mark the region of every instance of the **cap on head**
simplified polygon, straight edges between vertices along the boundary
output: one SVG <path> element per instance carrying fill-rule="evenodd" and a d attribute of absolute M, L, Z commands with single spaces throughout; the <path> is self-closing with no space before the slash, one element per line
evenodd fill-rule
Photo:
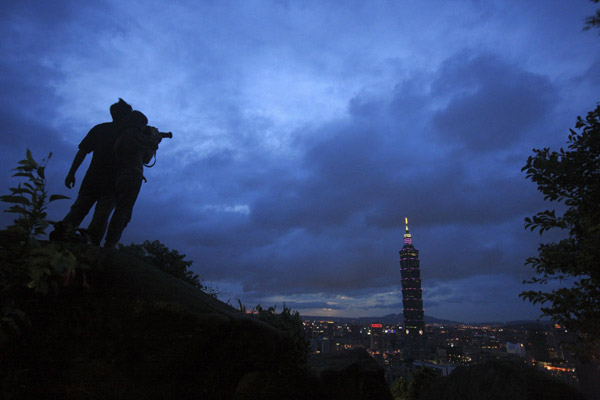
<path fill-rule="evenodd" d="M 125 119 L 132 111 L 132 106 L 125 102 L 123 99 L 119 98 L 118 102 L 111 105 L 110 108 L 110 113 L 114 121 L 121 121 Z"/>
<path fill-rule="evenodd" d="M 147 125 L 148 121 L 147 117 L 141 112 L 137 110 L 135 110 L 131 112 L 127 118 L 126 125 L 132 127 L 140 128 L 144 128 Z"/>

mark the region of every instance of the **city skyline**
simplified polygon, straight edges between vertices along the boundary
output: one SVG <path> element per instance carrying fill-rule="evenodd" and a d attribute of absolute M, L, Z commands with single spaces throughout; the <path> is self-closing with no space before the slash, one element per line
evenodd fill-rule
<path fill-rule="evenodd" d="M 160 145 L 155 166 L 145 171 L 146 178 L 121 244 L 157 240 L 193 260 L 192 270 L 207 284 L 221 290 L 220 299 L 233 305 L 290 307 L 304 315 L 361 317 L 393 314 L 402 311 L 401 275 L 397 265 L 406 216 L 419 245 L 426 315 L 461 322 L 535 320 L 540 308 L 517 298 L 534 272 L 523 263 L 536 253 L 539 242 L 557 239 L 561 234 L 538 235 L 524 229 L 524 218 L 550 206 L 521 170 L 533 148 L 563 147 L 578 115 L 584 115 L 600 102 L 600 39 L 595 31 L 583 31 L 585 18 L 595 14 L 598 5 L 587 0 L 486 2 L 467 0 L 409 2 L 249 0 L 216 2 L 183 0 L 167 4 L 155 0 L 133 3 L 113 0 L 36 2 L 27 0 L 0 5 L 2 118 L 0 193 L 17 183 L 10 173 L 29 147 L 37 160 L 54 153 L 46 169 L 50 192 L 75 197 L 91 156 L 77 172 L 75 189 L 66 189 L 63 182 L 80 142 L 93 125 L 110 120 L 109 106 L 121 97 L 147 116 L 151 125 L 175 135 Z M 50 220 L 62 220 L 73 200 L 54 202 L 48 210 Z M 0 212 L 0 228 L 11 223 L 11 215 Z"/>

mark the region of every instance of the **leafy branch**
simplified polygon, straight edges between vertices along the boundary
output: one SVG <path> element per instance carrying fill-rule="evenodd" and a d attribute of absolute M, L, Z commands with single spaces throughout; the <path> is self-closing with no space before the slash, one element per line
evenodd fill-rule
<path fill-rule="evenodd" d="M 51 291 L 57 292 L 60 287 L 70 285 L 78 276 L 80 270 L 83 286 L 87 285 L 85 271 L 97 256 L 92 249 L 69 248 L 67 244 L 47 243 L 41 242 L 35 239 L 43 234 L 51 222 L 47 218 L 46 209 L 50 203 L 68 197 L 61 195 L 49 195 L 46 188 L 45 169 L 51 154 L 39 164 L 33 158 L 31 152 L 27 150 L 25 159 L 19 161 L 13 177 L 28 179 L 9 190 L 12 194 L 0 196 L 0 200 L 11 205 L 4 211 L 18 215 L 9 228 L 0 231 L 0 304 L 4 305 L 0 310 L 0 342 L 7 341 L 11 333 L 19 332 L 19 327 L 28 323 L 25 313 L 21 309 L 24 299 L 32 295 L 44 295 Z"/>
<path fill-rule="evenodd" d="M 554 210 L 545 210 L 525 219 L 525 228 L 541 234 L 555 228 L 566 231 L 567 237 L 559 242 L 539 244 L 537 256 L 528 258 L 525 263 L 535 271 L 536 276 L 523 283 L 536 284 L 546 284 L 552 281 L 561 281 L 569 286 L 547 292 L 540 290 L 524 291 L 518 296 L 535 304 L 540 304 L 543 315 L 550 316 L 557 322 L 579 333 L 588 350 L 600 345 L 597 334 L 600 326 L 600 207 L 600 105 L 593 111 L 589 112 L 585 118 L 577 117 L 574 130 L 570 130 L 567 149 L 552 151 L 548 148 L 535 149 L 523 168 L 528 179 L 537 184 L 538 190 L 542 192 L 546 201 L 563 203 L 566 209 L 561 216 Z"/>
<path fill-rule="evenodd" d="M 13 205 L 3 212 L 18 214 L 18 216 L 12 225 L 7 229 L 21 236 L 26 240 L 43 235 L 50 222 L 46 219 L 47 215 L 46 210 L 49 203 L 62 199 L 68 199 L 69 197 L 58 194 L 49 195 L 46 189 L 46 182 L 45 171 L 46 165 L 52 155 L 52 152 L 39 164 L 34 160 L 29 149 L 26 150 L 26 158 L 18 162 L 18 167 L 14 169 L 13 177 L 23 177 L 28 179 L 23 183 L 19 183 L 17 187 L 10 188 L 11 194 L 0 196 L 0 200 Z"/>
<path fill-rule="evenodd" d="M 298 311 L 293 311 L 284 304 L 281 313 L 276 313 L 276 306 L 269 307 L 266 309 L 259 304 L 249 314 L 284 332 L 292 342 L 293 350 L 291 353 L 286 355 L 294 365 L 304 366 L 308 359 L 309 351 L 309 344 L 306 340 L 304 334 L 304 326 Z M 248 313 L 246 306 L 238 299 L 240 310 L 245 313 Z"/>
<path fill-rule="evenodd" d="M 191 260 L 185 260 L 186 254 L 181 254 L 176 250 L 172 250 L 157 240 L 151 242 L 147 240 L 141 244 L 131 244 L 127 246 L 119 245 L 119 249 L 127 252 L 133 255 L 182 280 L 205 292 L 215 298 L 220 294 L 219 290 L 206 285 L 200 280 L 199 276 L 190 269 L 193 263 Z"/>

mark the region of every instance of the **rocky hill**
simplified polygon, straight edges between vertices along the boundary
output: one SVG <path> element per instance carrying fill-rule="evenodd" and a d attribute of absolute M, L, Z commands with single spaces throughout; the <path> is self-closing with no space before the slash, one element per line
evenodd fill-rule
<path fill-rule="evenodd" d="M 577 390 L 541 371 L 529 366 L 504 360 L 491 360 L 481 364 L 464 367 L 459 367 L 446 377 L 439 377 L 424 388 L 418 399 L 423 400 L 435 400 L 439 399 L 454 400 L 515 400 L 519 399 L 536 400 L 584 400 L 584 396 Z"/>
<path fill-rule="evenodd" d="M 311 359 L 304 365 L 294 348 L 289 335 L 210 296 L 198 289 L 136 258 L 117 251 L 101 254 L 99 261 L 86 274 L 85 284 L 81 279 L 53 294 L 41 295 L 24 290 L 18 297 L 28 320 L 17 335 L 4 340 L 0 346 L 1 389 L 6 399 L 252 399 L 296 399 L 317 398 L 340 399 L 392 399 L 383 377 L 383 371 L 363 349 L 341 354 Z"/>

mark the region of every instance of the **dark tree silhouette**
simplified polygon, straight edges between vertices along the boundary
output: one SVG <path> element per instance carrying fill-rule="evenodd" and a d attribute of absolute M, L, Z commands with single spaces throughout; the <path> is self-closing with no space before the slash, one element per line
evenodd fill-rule
<path fill-rule="evenodd" d="M 526 283 L 545 284 L 551 281 L 561 281 L 564 287 L 548 292 L 531 290 L 521 293 L 519 297 L 544 305 L 541 309 L 543 313 L 559 323 L 578 332 L 588 354 L 595 358 L 600 344 L 600 280 L 600 105 L 584 119 L 578 116 L 575 127 L 579 132 L 570 129 L 567 150 L 552 151 L 548 148 L 533 150 L 534 155 L 529 157 L 523 169 L 544 195 L 545 200 L 564 204 L 565 211 L 559 216 L 554 209 L 541 211 L 531 218 L 526 218 L 526 227 L 541 234 L 552 229 L 560 229 L 566 233 L 566 238 L 556 243 L 541 244 L 538 249 L 538 255 L 527 259 L 525 264 L 532 267 L 537 275 Z M 574 283 L 566 286 L 565 281 Z"/>
<path fill-rule="evenodd" d="M 172 275 L 189 283 L 195 287 L 202 290 L 216 298 L 220 292 L 216 289 L 205 285 L 200 279 L 197 274 L 190 270 L 193 263 L 191 260 L 185 260 L 186 254 L 181 254 L 176 250 L 171 250 L 159 241 L 155 240 L 151 242 L 147 240 L 142 244 L 131 244 L 127 246 L 120 245 L 119 249 L 127 252 L 141 259 L 154 265 L 160 269 Z"/>
<path fill-rule="evenodd" d="M 600 30 L 600 9 L 597 9 L 595 15 L 586 18 L 585 23 L 584 30 L 589 30 L 593 28 L 599 28 Z M 594 3 L 599 3 L 600 1 L 600 0 L 589 0 Z"/>

